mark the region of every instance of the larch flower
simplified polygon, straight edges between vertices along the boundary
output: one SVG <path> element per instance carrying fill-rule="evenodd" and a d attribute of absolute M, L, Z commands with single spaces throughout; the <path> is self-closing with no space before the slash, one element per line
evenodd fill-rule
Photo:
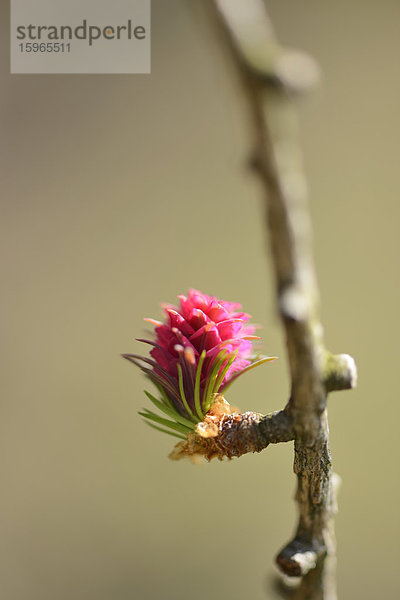
<path fill-rule="evenodd" d="M 183 439 L 202 422 L 217 396 L 220 397 L 238 376 L 263 363 L 274 359 L 272 357 L 254 356 L 252 349 L 252 342 L 261 338 L 254 335 L 255 327 L 249 324 L 250 315 L 242 312 L 240 304 L 219 300 L 215 297 L 206 295 L 197 290 L 190 289 L 187 296 L 179 295 L 180 306 L 162 305 L 165 313 L 165 321 L 161 322 L 150 319 L 144 319 L 155 326 L 155 340 L 139 339 L 138 341 L 151 345 L 150 358 L 134 354 L 124 354 L 123 357 L 138 365 L 159 391 L 158 399 L 146 390 L 145 392 L 148 398 L 168 419 L 146 409 L 138 414 L 145 418 L 147 423 L 155 428 Z"/>

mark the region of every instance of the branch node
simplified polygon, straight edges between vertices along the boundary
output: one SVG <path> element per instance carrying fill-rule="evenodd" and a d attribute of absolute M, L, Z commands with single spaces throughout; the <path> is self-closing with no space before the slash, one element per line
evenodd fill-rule
<path fill-rule="evenodd" d="M 307 297 L 299 286 L 294 284 L 291 284 L 282 290 L 279 297 L 279 306 L 280 312 L 283 318 L 296 322 L 305 321 L 309 314 L 309 303 Z"/>
<path fill-rule="evenodd" d="M 276 562 L 282 572 L 289 577 L 301 577 L 305 575 L 316 566 L 318 558 L 318 554 L 313 545 L 300 539 L 295 538 L 281 550 L 276 558 Z"/>
<path fill-rule="evenodd" d="M 277 59 L 274 66 L 274 74 L 281 85 L 290 92 L 299 93 L 303 93 L 309 91 L 317 85 L 320 79 L 320 68 L 314 59 L 303 51 L 296 50 L 287 48 L 282 50 Z"/>
<path fill-rule="evenodd" d="M 333 355 L 327 352 L 324 368 L 324 382 L 327 392 L 350 389 L 354 389 L 357 384 L 357 369 L 355 361 L 350 355 L 346 354 Z"/>
<path fill-rule="evenodd" d="M 286 92 L 303 93 L 314 87 L 320 79 L 320 68 L 314 59 L 304 51 L 280 46 L 275 39 L 271 23 L 267 14 L 262 0 L 255 0 L 247 5 L 244 11 L 242 2 L 229 0 L 216 0 L 217 7 L 234 42 L 234 48 L 239 59 L 260 83 L 285 90 Z"/>

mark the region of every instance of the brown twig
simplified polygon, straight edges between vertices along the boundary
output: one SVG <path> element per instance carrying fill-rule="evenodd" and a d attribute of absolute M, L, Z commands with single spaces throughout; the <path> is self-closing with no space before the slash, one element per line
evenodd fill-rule
<path fill-rule="evenodd" d="M 278 309 L 286 334 L 291 380 L 291 399 L 285 409 L 285 415 L 290 418 L 295 440 L 295 454 L 294 469 L 298 479 L 297 500 L 299 511 L 299 520 L 295 538 L 283 548 L 276 559 L 280 569 L 289 576 L 303 576 L 321 562 L 324 556 L 336 552 L 333 530 L 334 496 L 326 407 L 328 391 L 353 388 L 356 383 L 356 367 L 353 359 L 347 355 L 333 356 L 326 351 L 323 340 L 323 331 L 318 315 L 319 297 L 312 257 L 310 220 L 307 205 L 307 191 L 299 147 L 293 97 L 313 86 L 318 78 L 318 69 L 314 61 L 303 53 L 282 48 L 276 40 L 262 0 L 214 0 L 213 5 L 231 54 L 240 75 L 252 122 L 255 146 L 251 162 L 259 177 L 265 192 L 267 215 L 267 224 L 276 283 Z M 326 592 L 324 598 L 334 599 L 335 591 Z"/>
<path fill-rule="evenodd" d="M 208 460 L 238 457 L 250 452 L 260 452 L 270 444 L 290 441 L 294 439 L 293 423 L 288 408 L 265 415 L 253 412 L 240 413 L 232 408 L 222 396 L 217 396 L 216 400 L 202 422 L 198 424 L 195 432 L 188 435 L 186 440 L 177 444 L 169 457 L 176 460 L 183 458 L 203 456 Z"/>

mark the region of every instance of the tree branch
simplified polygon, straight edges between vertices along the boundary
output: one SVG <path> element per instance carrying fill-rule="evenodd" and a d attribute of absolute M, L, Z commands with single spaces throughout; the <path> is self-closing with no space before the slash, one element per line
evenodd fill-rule
<path fill-rule="evenodd" d="M 187 440 L 176 445 L 169 457 L 177 460 L 188 456 L 203 456 L 209 460 L 216 458 L 221 460 L 225 457 L 229 458 L 238 457 L 249 452 L 260 452 L 270 444 L 290 441 L 294 439 L 294 433 L 292 419 L 286 407 L 285 409 L 265 415 L 253 412 L 238 413 L 238 412 L 213 414 L 212 410 L 206 415 L 205 420 L 197 425 L 196 433 L 189 435 Z"/>
<path fill-rule="evenodd" d="M 333 356 L 325 350 L 322 327 L 318 315 L 319 296 L 312 256 L 311 228 L 307 202 L 307 190 L 299 147 L 296 118 L 293 103 L 293 96 L 310 88 L 318 78 L 318 69 L 313 60 L 302 53 L 284 49 L 278 45 L 262 0 L 214 0 L 214 5 L 234 61 L 240 74 L 253 126 L 255 145 L 252 161 L 266 194 L 267 223 L 276 283 L 278 308 L 286 334 L 291 380 L 291 399 L 285 411 L 292 420 L 295 442 L 295 455 L 294 468 L 298 480 L 297 499 L 299 511 L 299 521 L 295 537 L 278 555 L 277 562 L 282 571 L 288 575 L 304 575 L 317 564 L 318 559 L 335 551 L 333 528 L 334 504 L 326 406 L 328 391 L 354 387 L 356 382 L 356 369 L 354 360 L 346 355 Z"/>

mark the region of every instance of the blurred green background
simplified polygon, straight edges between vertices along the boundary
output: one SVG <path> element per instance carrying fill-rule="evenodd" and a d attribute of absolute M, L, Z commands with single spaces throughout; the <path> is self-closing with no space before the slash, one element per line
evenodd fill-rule
<path fill-rule="evenodd" d="M 8 5 L 2 2 L 1 104 L 2 232 L 2 386 L 0 448 L 1 479 L 0 592 L 1 600 L 95 600 L 272 599 L 273 556 L 291 535 L 296 521 L 291 443 L 273 446 L 261 454 L 199 467 L 167 460 L 173 439 L 147 429 L 136 412 L 146 404 L 142 375 L 118 354 L 143 350 L 134 339 L 144 334 L 143 316 L 160 317 L 159 301 L 172 301 L 191 286 L 228 300 L 239 300 L 263 328 L 264 350 L 282 358 L 251 373 L 234 385 L 228 399 L 243 409 L 265 412 L 282 407 L 288 397 L 288 380 L 282 332 L 275 313 L 273 287 L 263 225 L 263 208 L 259 184 L 244 168 L 251 142 L 244 107 L 200 0 L 152 0 L 152 75 L 9 76 Z M 267 5 L 281 42 L 309 51 L 323 67 L 323 86 L 299 105 L 305 160 L 310 184 L 315 250 L 327 344 L 332 351 L 352 353 L 358 361 L 360 381 L 357 391 L 331 395 L 329 406 L 334 468 L 343 478 L 337 522 L 339 598 L 371 600 L 397 597 L 399 553 L 398 368 L 399 310 L 400 4 L 397 0 L 322 3 L 317 0 L 268 1 Z"/>

